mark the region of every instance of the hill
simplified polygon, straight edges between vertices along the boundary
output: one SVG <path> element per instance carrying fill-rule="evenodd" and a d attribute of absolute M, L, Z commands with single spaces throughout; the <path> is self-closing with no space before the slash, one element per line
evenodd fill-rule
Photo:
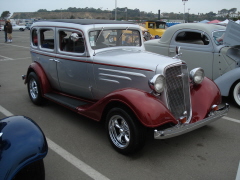
<path fill-rule="evenodd" d="M 13 19 L 32 19 L 30 18 L 39 19 L 68 19 L 72 18 L 87 19 L 111 19 L 112 17 L 112 13 L 110 12 L 106 13 L 106 12 L 101 13 L 91 12 L 16 12 L 10 17 Z"/>

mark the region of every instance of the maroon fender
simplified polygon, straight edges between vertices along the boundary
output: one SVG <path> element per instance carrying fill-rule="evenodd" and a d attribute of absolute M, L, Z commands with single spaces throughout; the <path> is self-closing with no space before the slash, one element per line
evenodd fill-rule
<path fill-rule="evenodd" d="M 37 75 L 40 81 L 40 86 L 42 94 L 42 95 L 46 93 L 52 91 L 51 86 L 45 73 L 43 69 L 39 63 L 35 62 L 34 62 L 32 63 L 31 63 L 28 69 L 27 76 L 28 78 L 28 76 L 30 73 L 30 72 L 34 71 Z M 25 83 L 29 82 L 28 81 L 28 80 L 26 77 Z"/>
<path fill-rule="evenodd" d="M 200 85 L 193 85 L 191 88 L 191 93 L 192 113 L 192 118 L 191 122 L 195 122 L 199 120 L 204 119 L 211 110 L 212 105 L 217 104 L 215 105 L 219 105 L 221 102 L 221 96 L 220 91 L 216 84 L 211 80 L 205 77 L 203 81 Z"/>
<path fill-rule="evenodd" d="M 130 89 L 124 89 L 112 92 L 104 98 L 97 102 L 93 105 L 89 107 L 81 107 L 77 108 L 79 113 L 96 120 L 100 121 L 103 112 L 105 107 L 110 103 L 114 101 L 120 102 L 124 104 L 130 108 L 134 113 L 141 123 L 147 127 L 155 127 L 168 123 L 172 123 L 177 124 L 176 120 L 171 113 L 164 104 L 154 96 L 146 92 L 136 89 L 128 88 Z"/>

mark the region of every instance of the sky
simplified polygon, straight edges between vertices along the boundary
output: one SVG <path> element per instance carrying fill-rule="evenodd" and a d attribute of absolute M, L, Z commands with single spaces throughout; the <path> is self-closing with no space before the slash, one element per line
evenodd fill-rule
<path fill-rule="evenodd" d="M 114 10 L 117 3 L 117 7 L 122 8 L 126 7 L 130 9 L 140 9 L 140 11 L 151 12 L 157 14 L 159 9 L 161 13 L 164 12 L 171 13 L 169 12 L 179 13 L 188 12 L 191 14 L 206 13 L 211 12 L 218 13 L 219 10 L 226 9 L 237 8 L 237 12 L 240 11 L 240 0 L 189 0 L 185 2 L 185 6 L 182 0 L 0 0 L 0 13 L 2 14 L 3 11 L 8 11 L 12 14 L 15 12 L 35 12 L 41 9 L 46 9 L 50 11 L 58 9 L 66 9 L 70 7 L 83 8 L 102 8 L 102 10 Z"/>

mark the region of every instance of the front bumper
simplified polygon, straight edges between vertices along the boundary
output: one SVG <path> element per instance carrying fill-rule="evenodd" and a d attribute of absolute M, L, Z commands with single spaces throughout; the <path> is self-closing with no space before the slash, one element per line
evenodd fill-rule
<path fill-rule="evenodd" d="M 157 139 L 165 139 L 181 135 L 199 128 L 213 122 L 226 115 L 229 110 L 229 106 L 226 102 L 225 106 L 218 110 L 213 113 L 214 114 L 202 120 L 200 120 L 194 123 L 188 124 L 183 124 L 179 125 L 179 124 L 173 127 L 165 129 L 166 130 L 157 131 L 159 130 L 154 130 L 154 138 Z"/>

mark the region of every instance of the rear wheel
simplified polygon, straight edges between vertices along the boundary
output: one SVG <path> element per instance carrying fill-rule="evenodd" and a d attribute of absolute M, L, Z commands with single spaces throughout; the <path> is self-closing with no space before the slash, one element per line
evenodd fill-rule
<path fill-rule="evenodd" d="M 30 98 L 33 103 L 37 105 L 41 105 L 43 103 L 44 99 L 41 95 L 40 82 L 38 76 L 33 72 L 31 72 L 28 76 L 28 93 Z"/>
<path fill-rule="evenodd" d="M 136 118 L 128 111 L 122 108 L 112 108 L 107 115 L 106 122 L 106 127 L 108 135 L 109 140 L 112 146 L 119 152 L 126 155 L 129 154 L 133 153 L 139 150 L 144 146 L 145 138 L 144 128 Z"/>
<path fill-rule="evenodd" d="M 240 82 L 236 82 L 238 83 L 235 83 L 232 89 L 232 97 L 235 103 L 240 107 Z"/>

